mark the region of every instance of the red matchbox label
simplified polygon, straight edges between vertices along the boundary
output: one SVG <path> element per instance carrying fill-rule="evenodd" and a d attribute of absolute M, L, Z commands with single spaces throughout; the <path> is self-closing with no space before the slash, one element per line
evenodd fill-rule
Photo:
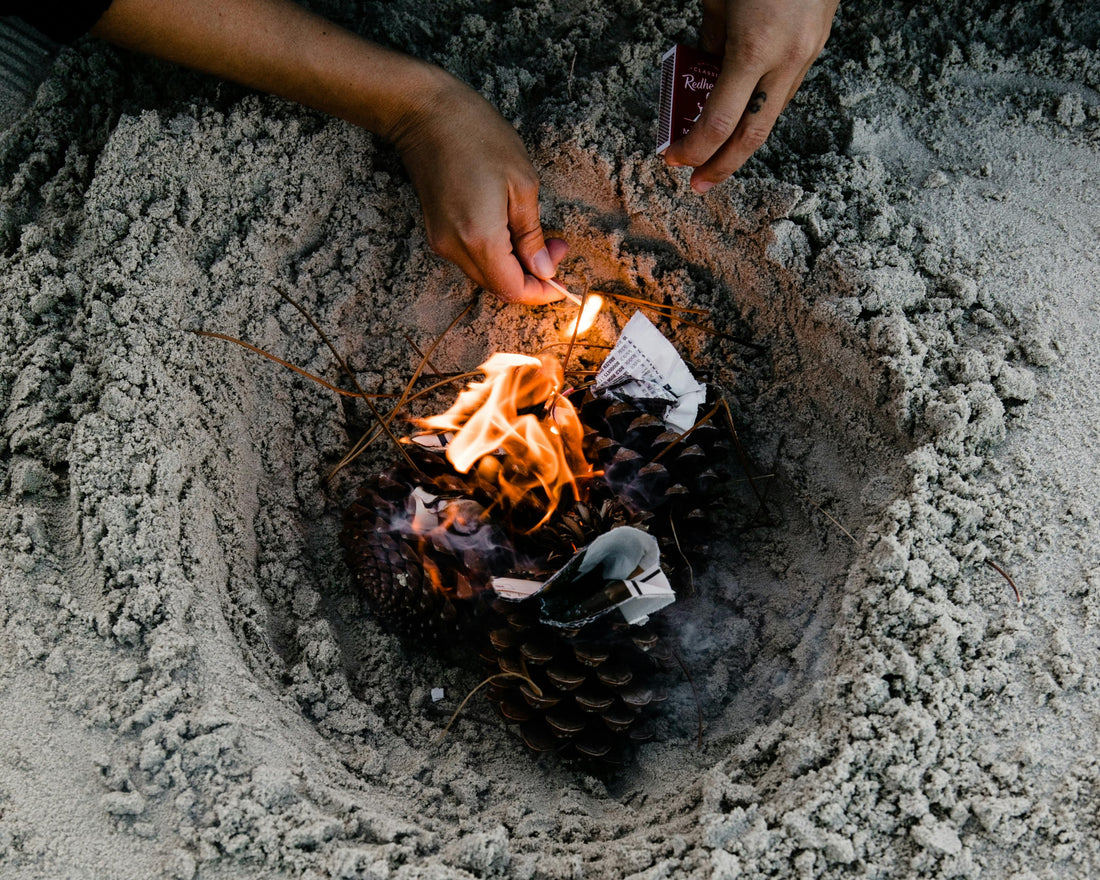
<path fill-rule="evenodd" d="M 704 105 L 714 87 L 719 73 L 721 61 L 720 57 L 689 46 L 677 44 L 662 57 L 662 64 L 657 153 L 662 154 L 674 142 L 685 136 L 701 113 Z"/>

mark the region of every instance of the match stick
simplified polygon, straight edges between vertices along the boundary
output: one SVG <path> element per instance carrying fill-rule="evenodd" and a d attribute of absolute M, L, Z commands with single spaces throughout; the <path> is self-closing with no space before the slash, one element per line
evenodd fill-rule
<path fill-rule="evenodd" d="M 545 279 L 545 283 L 550 285 L 579 307 L 582 303 L 582 299 L 568 290 L 553 279 Z"/>

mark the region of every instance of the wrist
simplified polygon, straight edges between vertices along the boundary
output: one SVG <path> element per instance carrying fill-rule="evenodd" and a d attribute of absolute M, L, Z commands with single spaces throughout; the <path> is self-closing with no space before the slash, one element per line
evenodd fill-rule
<path fill-rule="evenodd" d="M 448 90 L 463 84 L 443 69 L 414 57 L 370 43 L 356 36 L 335 55 L 328 46 L 320 55 L 313 75 L 319 99 L 303 102 L 359 125 L 395 145 L 426 116 L 446 105 Z"/>
<path fill-rule="evenodd" d="M 461 80 L 441 68 L 413 59 L 409 59 L 421 68 L 404 82 L 398 101 L 390 114 L 386 129 L 377 131 L 403 155 L 424 145 L 430 145 L 439 134 L 441 122 L 463 118 L 469 119 L 471 109 L 483 104 L 490 107 L 479 94 Z"/>
<path fill-rule="evenodd" d="M 401 151 L 424 139 L 431 122 L 447 107 L 452 111 L 463 102 L 464 92 L 472 91 L 464 83 L 442 68 L 409 56 L 402 56 L 403 70 L 399 82 L 385 101 L 379 102 L 379 119 L 376 127 L 367 126 Z"/>

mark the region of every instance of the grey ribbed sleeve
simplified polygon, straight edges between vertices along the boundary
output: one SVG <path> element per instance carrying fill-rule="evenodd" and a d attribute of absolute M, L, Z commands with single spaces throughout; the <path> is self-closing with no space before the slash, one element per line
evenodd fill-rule
<path fill-rule="evenodd" d="M 17 119 L 29 103 L 38 87 L 48 72 L 59 46 L 38 31 L 17 18 L 0 19 L 0 131 L 4 130 Z"/>

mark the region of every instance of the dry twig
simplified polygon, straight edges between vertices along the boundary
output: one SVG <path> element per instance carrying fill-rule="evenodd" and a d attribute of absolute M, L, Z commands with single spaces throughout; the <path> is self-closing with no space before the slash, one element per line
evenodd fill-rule
<path fill-rule="evenodd" d="M 1009 575 L 1002 567 L 986 558 L 985 563 L 997 572 L 1007 581 L 1014 591 L 1017 606 L 1022 607 L 1023 603 L 1021 594 L 1017 586 Z"/>
<path fill-rule="evenodd" d="M 435 741 L 440 742 L 444 739 L 459 715 L 473 696 L 484 686 L 502 678 L 518 678 L 526 682 L 531 688 L 537 697 L 542 697 L 542 691 L 530 677 L 521 673 L 513 672 L 501 672 L 489 676 L 473 688 L 460 703 Z"/>

